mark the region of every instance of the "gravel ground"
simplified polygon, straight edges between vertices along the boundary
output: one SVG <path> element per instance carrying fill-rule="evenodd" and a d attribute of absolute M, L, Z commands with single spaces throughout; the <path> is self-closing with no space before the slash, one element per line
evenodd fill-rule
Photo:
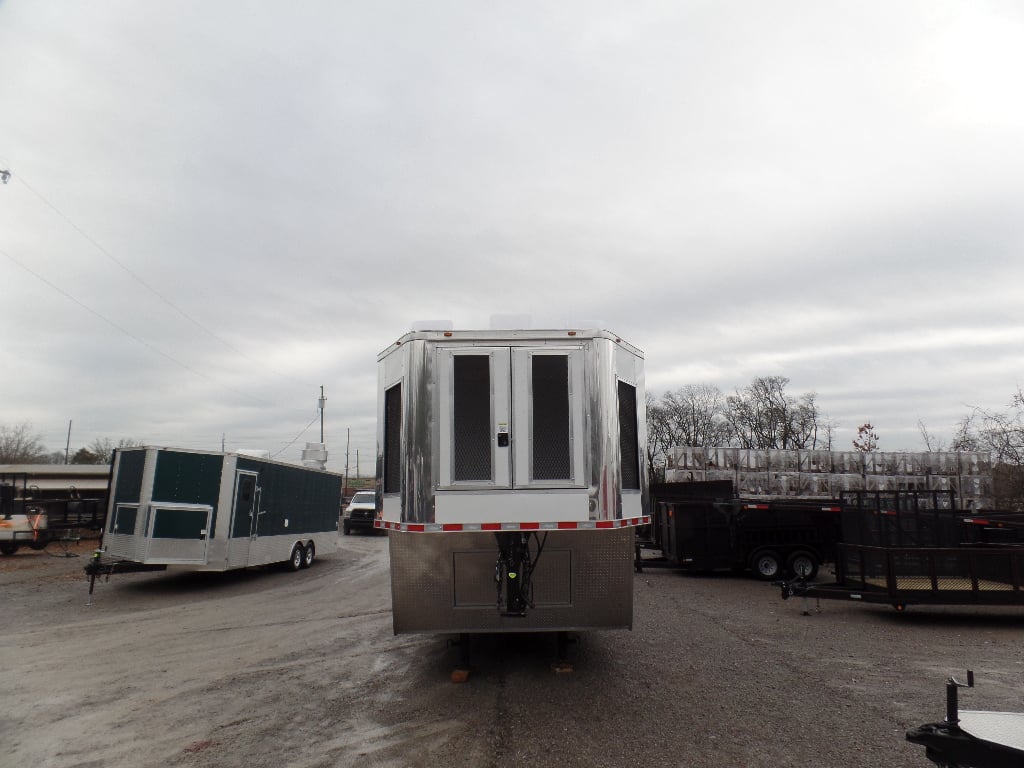
<path fill-rule="evenodd" d="M 153 766 L 544 766 L 889 766 L 931 766 L 922 748 L 905 742 L 906 729 L 943 718 L 945 678 L 974 669 L 978 688 L 960 694 L 963 708 L 1024 711 L 1024 609 L 912 608 L 900 615 L 888 607 L 822 600 L 820 613 L 800 600 L 781 601 L 776 588 L 741 577 L 690 575 L 650 568 L 635 579 L 635 630 L 582 633 L 569 649 L 574 672 L 553 672 L 554 637 L 542 634 L 491 636 L 475 640 L 469 682 L 449 681 L 460 655 L 443 636 L 393 636 L 391 627 L 387 540 L 376 536 L 339 537 L 339 548 L 298 574 L 270 568 L 224 574 L 159 573 L 120 575 L 98 584 L 90 607 L 82 569 L 94 541 L 77 545 L 78 559 L 25 550 L 0 560 L 0 667 L 0 766 Z"/>

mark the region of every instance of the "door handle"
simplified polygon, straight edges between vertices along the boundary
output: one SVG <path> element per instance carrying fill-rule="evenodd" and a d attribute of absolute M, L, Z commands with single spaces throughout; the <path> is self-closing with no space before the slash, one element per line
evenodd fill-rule
<path fill-rule="evenodd" d="M 497 447 L 508 447 L 510 442 L 509 433 L 505 432 L 500 432 L 497 436 Z"/>

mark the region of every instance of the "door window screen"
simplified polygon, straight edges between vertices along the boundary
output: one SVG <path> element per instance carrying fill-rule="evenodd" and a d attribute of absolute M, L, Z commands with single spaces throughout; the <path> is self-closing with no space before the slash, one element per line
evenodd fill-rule
<path fill-rule="evenodd" d="M 454 355 L 453 360 L 453 422 L 452 445 L 452 480 L 457 481 L 490 481 L 492 477 L 491 408 L 490 356 L 486 355 Z"/>
<path fill-rule="evenodd" d="M 400 462 L 402 403 L 401 384 L 399 383 L 386 390 L 384 406 L 383 487 L 383 493 L 396 493 L 400 491 Z"/>
<path fill-rule="evenodd" d="M 622 485 L 623 489 L 640 489 L 638 432 L 637 427 L 637 415 L 636 388 L 622 381 L 618 381 L 618 401 L 620 448 Z"/>
<path fill-rule="evenodd" d="M 537 480 L 572 480 L 571 431 L 569 396 L 568 356 L 563 355 L 534 355 L 532 359 L 531 385 L 532 395 L 532 479 Z"/>

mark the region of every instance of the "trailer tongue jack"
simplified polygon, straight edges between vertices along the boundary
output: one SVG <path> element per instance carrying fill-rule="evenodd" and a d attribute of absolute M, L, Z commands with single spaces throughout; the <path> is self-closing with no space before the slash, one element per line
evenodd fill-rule
<path fill-rule="evenodd" d="M 513 617 L 524 617 L 528 608 L 534 608 L 532 574 L 543 550 L 544 542 L 539 540 L 536 555 L 531 555 L 530 546 L 531 533 L 522 532 L 505 532 L 495 534 L 499 550 L 499 554 L 495 567 L 495 579 L 497 595 L 497 607 L 502 616 Z"/>

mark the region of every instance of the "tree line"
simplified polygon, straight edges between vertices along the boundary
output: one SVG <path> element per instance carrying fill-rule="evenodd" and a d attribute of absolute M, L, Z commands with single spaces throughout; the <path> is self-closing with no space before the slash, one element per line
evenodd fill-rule
<path fill-rule="evenodd" d="M 665 452 L 673 446 L 732 447 L 752 449 L 808 449 L 841 450 L 848 448 L 835 445 L 836 424 L 821 409 L 813 392 L 794 395 L 787 391 L 790 380 L 783 376 L 755 377 L 750 384 L 728 395 L 715 386 L 704 384 L 690 384 L 665 393 L 659 398 L 647 395 L 648 459 L 655 478 L 664 466 Z M 927 451 L 990 451 L 996 464 L 1017 467 L 1024 466 L 1024 394 L 1019 387 L 1005 410 L 991 410 L 975 406 L 957 423 L 952 440 L 948 445 L 934 436 L 922 421 L 917 424 Z M 859 425 L 851 446 L 854 450 L 869 451 L 878 447 L 878 437 L 871 423 Z"/>
<path fill-rule="evenodd" d="M 16 425 L 0 424 L 0 464 L 63 464 L 96 465 L 109 464 L 114 450 L 142 445 L 141 441 L 125 438 L 116 441 L 105 437 L 97 438 L 87 445 L 76 449 L 74 453 L 67 451 L 50 451 L 44 446 L 42 438 L 27 421 Z"/>

